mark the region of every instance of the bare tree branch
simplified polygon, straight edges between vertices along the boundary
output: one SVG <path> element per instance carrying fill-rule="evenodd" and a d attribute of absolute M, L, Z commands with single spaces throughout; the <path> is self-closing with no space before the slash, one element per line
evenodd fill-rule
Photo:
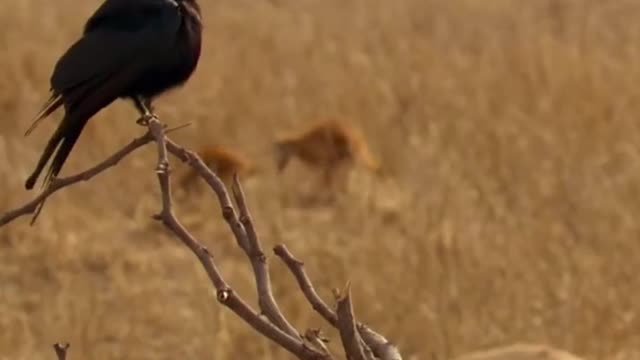
<path fill-rule="evenodd" d="M 245 249 L 245 253 L 249 257 L 255 275 L 258 299 L 259 305 L 263 313 L 275 324 L 282 330 L 286 332 L 290 335 L 295 336 L 301 339 L 300 335 L 296 330 L 286 319 L 280 310 L 273 295 L 269 273 L 267 260 L 257 236 L 250 213 L 246 205 L 245 196 L 239 182 L 237 174 L 234 179 L 232 188 L 235 200 L 240 212 L 240 217 L 239 219 L 243 226 L 248 240 L 249 250 Z"/>
<path fill-rule="evenodd" d="M 150 117 L 149 119 L 145 119 L 148 124 L 148 129 L 157 145 L 158 153 L 158 157 L 156 171 L 157 175 L 168 172 L 169 165 L 166 146 L 165 137 L 164 127 L 156 117 Z M 163 195 L 163 202 L 165 200 Z"/>
<path fill-rule="evenodd" d="M 259 305 L 263 314 L 280 329 L 292 336 L 302 340 L 298 332 L 285 318 L 279 308 L 273 296 L 266 258 L 259 243 L 252 223 L 250 214 L 246 206 L 243 193 L 236 176 L 234 176 L 234 196 L 241 213 L 239 219 L 233 207 L 229 196 L 222 181 L 213 173 L 196 153 L 183 148 L 167 138 L 167 147 L 171 153 L 183 161 L 189 163 L 216 193 L 222 211 L 223 217 L 232 231 L 239 246 L 249 259 L 254 271 Z"/>
<path fill-rule="evenodd" d="M 338 326 L 338 319 L 336 315 L 320 297 L 313 286 L 303 267 L 304 263 L 293 256 L 285 245 L 281 244 L 274 247 L 274 252 L 287 266 L 296 279 L 300 288 L 307 299 L 314 309 L 327 321 L 333 326 L 337 328 Z"/>
<path fill-rule="evenodd" d="M 338 317 L 317 293 L 304 269 L 304 263 L 294 257 L 285 245 L 281 244 L 274 247 L 274 252 L 286 265 L 295 278 L 301 290 L 314 310 L 318 312 L 322 317 L 334 327 L 339 329 L 339 324 Z M 364 324 L 357 322 L 357 329 L 363 341 L 371 350 L 376 358 L 383 360 L 402 360 L 400 353 L 396 346 L 385 338 Z"/>
<path fill-rule="evenodd" d="M 372 351 L 376 358 L 383 360 L 402 360 L 402 357 L 397 347 L 381 335 L 371 329 L 367 326 L 361 323 L 357 324 L 358 331 L 362 339 Z"/>
<path fill-rule="evenodd" d="M 50 196 L 61 189 L 82 181 L 87 181 L 111 167 L 115 166 L 122 159 L 135 150 L 152 141 L 154 137 L 148 132 L 144 135 L 135 139 L 127 145 L 97 165 L 89 169 L 78 174 L 63 178 L 55 178 L 47 188 L 34 199 L 23 206 L 14 210 L 8 211 L 4 213 L 0 216 L 0 227 L 5 225 L 22 216 L 34 213 L 43 202 Z"/>
<path fill-rule="evenodd" d="M 167 166 L 159 166 L 157 172 L 162 195 L 162 211 L 154 217 L 159 220 L 192 250 L 200 261 L 217 291 L 217 297 L 218 301 L 229 308 L 255 329 L 266 337 L 277 343 L 300 359 L 311 360 L 329 359 L 328 355 L 309 347 L 301 340 L 288 334 L 258 314 L 236 294 L 224 280 L 214 263 L 213 258 L 207 249 L 192 236 L 177 219 L 172 211 L 171 190 L 169 179 L 169 167 L 166 152 L 158 151 L 158 164 L 167 164 Z M 162 127 L 158 119 L 150 119 L 149 124 L 150 131 L 156 134 L 158 142 L 162 143 L 159 148 L 165 147 L 173 154 L 190 162 L 202 177 L 203 176 L 218 195 L 223 209 L 223 213 L 234 233 L 244 234 L 244 230 L 236 217 L 227 192 L 222 181 L 204 164 L 197 154 L 181 148 L 162 135 Z M 238 242 L 246 244 L 246 240 Z"/>
<path fill-rule="evenodd" d="M 302 360 L 334 360 L 325 344 L 326 340 L 321 335 L 319 330 L 308 330 L 303 336 L 293 327 L 281 312 L 273 295 L 267 260 L 262 248 L 246 203 L 245 196 L 237 176 L 235 176 L 232 188 L 235 202 L 238 208 L 238 216 L 223 182 L 202 160 L 197 154 L 178 145 L 166 137 L 165 128 L 157 118 L 151 116 L 146 123 L 148 132 L 93 168 L 73 176 L 54 180 L 51 186 L 31 202 L 20 208 L 0 216 L 0 227 L 23 215 L 32 213 L 52 194 L 64 187 L 89 179 L 117 163 L 129 153 L 151 141 L 156 141 L 158 154 L 156 172 L 161 192 L 161 211 L 152 217 L 161 222 L 193 252 L 200 262 L 216 291 L 216 299 L 261 334 Z M 243 250 L 253 269 L 259 306 L 262 314 L 258 313 L 227 284 L 216 264 L 213 255 L 182 225 L 173 212 L 168 152 L 190 165 L 206 182 L 216 195 L 224 218 L 235 238 L 238 246 Z M 275 254 L 282 259 L 295 277 L 305 296 L 315 310 L 321 314 L 331 325 L 339 330 L 344 350 L 348 360 L 402 360 L 397 349 L 383 337 L 357 321 L 354 317 L 349 288 L 337 300 L 337 313 L 329 308 L 318 295 L 303 268 L 303 263 L 293 257 L 284 245 L 274 247 Z M 55 347 L 59 359 L 65 359 L 67 346 Z"/>
<path fill-rule="evenodd" d="M 338 327 L 341 339 L 344 346 L 347 357 L 350 360 L 376 360 L 369 350 L 365 356 L 365 351 L 362 345 L 362 341 L 356 327 L 356 323 L 353 312 L 353 308 L 350 296 L 350 284 L 347 284 L 346 288 L 342 294 L 336 294 L 337 306 L 336 312 L 338 319 Z"/>

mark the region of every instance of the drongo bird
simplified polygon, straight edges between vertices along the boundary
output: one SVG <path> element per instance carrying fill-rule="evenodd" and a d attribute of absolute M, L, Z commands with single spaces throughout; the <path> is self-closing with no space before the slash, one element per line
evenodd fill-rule
<path fill-rule="evenodd" d="M 194 0 L 106 0 L 87 21 L 81 38 L 75 42 L 57 62 L 50 80 L 50 96 L 24 136 L 30 134 L 40 121 L 62 105 L 64 109 L 64 117 L 47 144 L 33 172 L 25 182 L 25 189 L 32 189 L 49 159 L 53 156 L 42 186 L 47 186 L 53 177 L 57 176 L 88 120 L 102 109 L 119 98 L 132 100 L 140 115 L 139 123 L 153 115 L 151 105 L 153 98 L 171 88 L 184 84 L 194 71 L 200 58 L 202 28 L 199 4 Z"/>

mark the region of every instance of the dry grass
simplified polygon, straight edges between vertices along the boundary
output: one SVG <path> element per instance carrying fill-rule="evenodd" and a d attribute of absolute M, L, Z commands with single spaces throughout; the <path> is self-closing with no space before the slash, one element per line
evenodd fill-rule
<path fill-rule="evenodd" d="M 269 145 L 277 133 L 330 115 L 356 119 L 391 176 L 383 182 L 361 172 L 353 173 L 351 194 L 332 207 L 301 208 L 295 197 L 307 173 L 292 171 L 282 181 L 270 170 L 246 184 L 249 201 L 266 247 L 282 241 L 305 260 L 323 295 L 352 279 L 357 316 L 396 341 L 408 359 L 442 359 L 480 348 L 522 341 L 549 343 L 594 360 L 640 349 L 640 319 L 637 304 L 640 291 L 640 120 L 640 4 L 635 0 L 393 0 L 280 0 L 276 1 L 202 0 L 206 23 L 205 52 L 196 74 L 186 87 L 159 100 L 157 111 L 170 126 L 192 121 L 194 125 L 174 135 L 185 145 L 216 141 L 239 147 L 260 163 L 273 163 Z M 153 147 L 149 146 L 103 176 L 53 196 L 34 228 L 24 219 L 0 230 L 0 359 L 52 359 L 51 343 L 69 340 L 73 359 L 290 359 L 215 302 L 204 275 L 191 254 L 148 218 L 159 206 L 153 166 Z M 0 190 L 0 210 L 16 205 L 34 196 L 21 187 L 57 121 L 51 119 L 26 140 L 22 134 L 45 97 L 52 64 L 78 33 L 98 1 L 58 0 L 0 1 Z M 243 295 L 253 296 L 249 269 L 222 221 L 211 217 L 220 213 L 212 197 L 179 205 L 179 214 L 219 257 L 225 274 Z M 100 113 L 86 129 L 63 172 L 67 174 L 91 165 L 142 132 L 131 104 L 121 102 Z M 273 261 L 276 295 L 299 329 L 323 324 L 308 308 L 283 266 Z"/>

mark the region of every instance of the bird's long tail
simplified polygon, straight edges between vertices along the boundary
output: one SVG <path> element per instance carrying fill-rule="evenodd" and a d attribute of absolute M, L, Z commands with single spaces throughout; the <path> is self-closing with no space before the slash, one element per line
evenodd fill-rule
<path fill-rule="evenodd" d="M 52 155 L 54 155 L 53 159 L 43 182 L 43 187 L 46 187 L 54 176 L 57 176 L 70 153 L 87 121 L 74 121 L 66 115 L 57 129 L 51 137 L 40 158 L 34 171 L 25 182 L 25 188 L 29 190 L 32 189 L 45 166 L 48 162 Z"/>
<path fill-rule="evenodd" d="M 24 135 L 27 136 L 37 127 L 41 120 L 45 118 L 63 104 L 63 99 L 61 95 L 53 92 L 38 114 L 34 118 L 31 125 L 26 131 Z"/>

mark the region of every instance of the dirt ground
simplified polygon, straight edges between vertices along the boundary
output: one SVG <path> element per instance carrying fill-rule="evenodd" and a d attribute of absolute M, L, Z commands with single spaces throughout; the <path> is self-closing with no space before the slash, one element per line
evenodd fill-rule
<path fill-rule="evenodd" d="M 201 0 L 205 27 L 203 54 L 196 73 L 187 85 L 157 100 L 157 114 L 170 126 L 193 123 L 171 136 L 188 148 L 216 142 L 237 148 L 265 168 L 244 184 L 256 225 L 266 249 L 283 242 L 303 260 L 320 293 L 330 301 L 332 289 L 351 281 L 357 316 L 398 344 L 406 359 L 445 359 L 477 349 L 524 341 L 551 344 L 591 360 L 610 359 L 640 349 L 640 241 L 640 2 L 633 0 L 394 0 L 271 0 Z M 26 217 L 0 229 L 0 359 L 53 359 L 51 344 L 61 340 L 71 342 L 70 359 L 293 359 L 216 302 L 211 287 L 192 254 L 149 217 L 159 209 L 153 146 L 147 146 L 100 176 L 51 196 L 33 228 Z M 62 113 L 58 112 L 27 138 L 22 135 L 47 97 L 49 75 L 56 60 L 79 34 L 85 20 L 99 4 L 98 0 L 24 0 L 0 2 L 0 212 L 18 206 L 36 195 L 22 187 Z M 358 166 L 350 175 L 349 191 L 332 204 L 310 204 L 304 200 L 313 190 L 318 175 L 298 163 L 277 175 L 271 143 L 279 135 L 327 117 L 339 117 L 362 129 L 387 176 L 379 179 Z M 182 198 L 175 206 L 184 223 L 210 248 L 231 285 L 255 305 L 251 270 L 222 220 L 213 195 Z M 62 173 L 68 175 L 95 164 L 142 133 L 130 102 L 119 101 L 100 113 L 88 124 Z M 338 350 L 339 337 L 310 309 L 284 265 L 271 260 L 276 299 L 297 328 L 323 327 Z M 184 166 L 175 160 L 171 164 L 178 173 Z"/>

